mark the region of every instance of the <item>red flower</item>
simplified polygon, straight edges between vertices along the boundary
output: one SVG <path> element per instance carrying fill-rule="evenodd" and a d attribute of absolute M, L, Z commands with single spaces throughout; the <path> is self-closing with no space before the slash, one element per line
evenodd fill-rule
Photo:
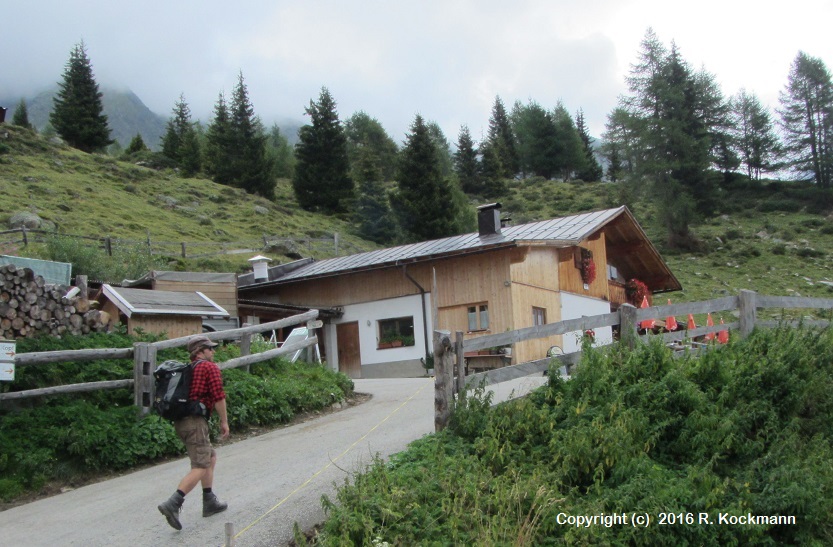
<path fill-rule="evenodd" d="M 581 260 L 581 265 L 580 272 L 582 280 L 585 284 L 590 284 L 595 280 L 596 276 L 596 269 L 594 261 L 591 257 L 586 257 Z"/>

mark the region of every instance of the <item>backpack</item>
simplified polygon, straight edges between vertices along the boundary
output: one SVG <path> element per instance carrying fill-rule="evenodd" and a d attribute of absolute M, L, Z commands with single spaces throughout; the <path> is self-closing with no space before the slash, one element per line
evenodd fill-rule
<path fill-rule="evenodd" d="M 190 389 L 195 363 L 184 363 L 173 360 L 168 360 L 157 366 L 154 372 L 155 382 L 155 394 L 153 402 L 153 407 L 162 418 L 175 421 L 187 416 L 196 415 L 209 416 L 204 404 L 196 400 L 189 400 Z"/>

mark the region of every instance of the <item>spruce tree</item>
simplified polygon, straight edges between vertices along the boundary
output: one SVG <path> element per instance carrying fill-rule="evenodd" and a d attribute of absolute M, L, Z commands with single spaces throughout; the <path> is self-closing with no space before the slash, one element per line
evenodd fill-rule
<path fill-rule="evenodd" d="M 396 192 L 391 197 L 391 204 L 404 238 L 409 242 L 415 242 L 446 237 L 455 233 L 455 218 L 458 212 L 451 199 L 451 184 L 447 179 L 443 178 L 436 145 L 431 136 L 429 128 L 421 116 L 417 114 L 400 156 L 400 161 Z"/>
<path fill-rule="evenodd" d="M 234 152 L 232 131 L 228 108 L 224 94 L 220 93 L 214 107 L 214 116 L 206 132 L 205 169 L 215 182 L 226 185 L 232 185 L 234 174 L 233 156 Z"/>
<path fill-rule="evenodd" d="M 201 166 L 199 141 L 191 119 L 190 109 L 182 93 L 173 108 L 173 116 L 167 121 L 166 132 L 162 141 L 162 154 L 176 162 L 181 169 L 183 176 L 191 176 L 200 171 Z"/>
<path fill-rule="evenodd" d="M 348 159 L 353 170 L 360 156 L 360 151 L 366 148 L 370 148 L 376 157 L 382 172 L 384 180 L 393 180 L 396 174 L 398 147 L 396 143 L 387 133 L 380 122 L 363 111 L 359 111 L 350 116 L 344 123 L 344 130 L 347 141 Z"/>
<path fill-rule="evenodd" d="M 741 89 L 730 101 L 730 108 L 732 119 L 733 144 L 736 152 L 750 179 L 760 180 L 762 173 L 776 171 L 779 166 L 778 162 L 781 152 L 780 142 L 774 130 L 774 126 L 769 112 L 754 93 L 748 93 L 745 89 Z"/>
<path fill-rule="evenodd" d="M 140 133 L 137 133 L 133 138 L 126 149 L 124 151 L 124 155 L 128 156 L 149 150 L 144 142 L 142 137 Z"/>
<path fill-rule="evenodd" d="M 472 194 L 483 195 L 483 183 L 476 151 L 468 126 L 462 125 L 460 131 L 457 144 L 457 151 L 454 155 L 454 169 L 463 191 L 467 194 Z"/>
<path fill-rule="evenodd" d="M 360 235 L 365 239 L 382 244 L 390 243 L 396 238 L 396 226 L 391 212 L 383 182 L 383 173 L 374 150 L 368 147 L 358 148 L 355 163 L 353 169 L 353 178 L 358 184 L 358 195 L 353 220 L 358 225 Z"/>
<path fill-rule="evenodd" d="M 73 47 L 64 72 L 63 81 L 59 83 L 59 90 L 53 101 L 53 109 L 49 117 L 51 124 L 64 141 L 73 147 L 88 153 L 105 150 L 112 142 L 107 122 L 107 116 L 103 114 L 102 95 L 94 78 L 91 63 L 87 55 L 83 41 Z"/>
<path fill-rule="evenodd" d="M 488 135 L 487 140 L 499 157 L 501 166 L 501 178 L 513 178 L 519 170 L 519 162 L 514 135 L 511 124 L 503 103 L 499 96 L 497 96 L 494 103 L 491 116 L 489 122 Z"/>
<path fill-rule="evenodd" d="M 310 101 L 309 107 L 305 109 L 311 120 L 311 124 L 303 126 L 299 132 L 299 141 L 296 145 L 296 164 L 293 179 L 293 189 L 301 207 L 307 210 L 334 213 L 346 212 L 354 195 L 354 184 L 349 174 L 349 164 L 347 150 L 347 140 L 336 110 L 336 103 L 327 88 L 323 86 L 317 102 Z"/>
<path fill-rule="evenodd" d="M 29 121 L 27 108 L 25 100 L 21 98 L 21 99 L 16 108 L 14 114 L 12 118 L 12 124 L 16 126 L 23 127 L 29 129 L 33 129 L 33 127 Z"/>
<path fill-rule="evenodd" d="M 233 92 L 229 116 L 229 123 L 231 138 L 232 161 L 234 168 L 231 184 L 254 194 L 258 194 L 268 199 L 274 199 L 275 193 L 274 167 L 271 156 L 267 152 L 266 143 L 267 139 L 260 119 L 255 116 L 253 106 L 250 101 L 242 73 L 238 74 L 238 82 Z"/>
<path fill-rule="evenodd" d="M 583 111 L 580 109 L 576 116 L 576 128 L 583 145 L 584 155 L 585 160 L 583 168 L 576 172 L 576 177 L 586 182 L 601 181 L 603 173 L 602 168 L 596 159 L 592 145 L 594 140 L 589 134 L 584 117 Z"/>

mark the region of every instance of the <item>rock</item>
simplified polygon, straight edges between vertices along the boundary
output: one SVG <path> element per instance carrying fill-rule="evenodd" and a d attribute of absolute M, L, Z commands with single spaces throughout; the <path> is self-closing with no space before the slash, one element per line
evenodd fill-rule
<path fill-rule="evenodd" d="M 9 219 L 9 227 L 12 229 L 26 228 L 27 229 L 40 229 L 44 223 L 44 220 L 34 213 L 25 211 L 23 212 L 16 213 Z"/>
<path fill-rule="evenodd" d="M 269 209 L 265 207 L 256 205 L 255 207 L 254 205 L 254 212 L 258 214 L 264 215 L 269 213 Z"/>

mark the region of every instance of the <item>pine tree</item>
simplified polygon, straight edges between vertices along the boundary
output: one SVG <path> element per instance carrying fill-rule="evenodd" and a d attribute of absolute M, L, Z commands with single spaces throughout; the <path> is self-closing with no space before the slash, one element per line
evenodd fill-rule
<path fill-rule="evenodd" d="M 200 171 L 201 162 L 199 141 L 191 117 L 190 109 L 182 93 L 174 106 L 172 118 L 167 121 L 166 131 L 162 141 L 162 153 L 179 165 L 183 176 L 191 176 Z"/>
<path fill-rule="evenodd" d="M 451 199 L 452 188 L 450 182 L 442 176 L 436 145 L 431 137 L 428 125 L 421 116 L 417 115 L 406 140 L 406 144 L 401 153 L 397 186 L 397 190 L 391 197 L 391 205 L 405 240 L 412 242 L 441 238 L 455 234 L 455 218 L 458 212 Z"/>
<path fill-rule="evenodd" d="M 140 133 L 137 133 L 133 138 L 124 152 L 124 156 L 128 156 L 149 150 L 144 142 L 142 137 Z"/>
<path fill-rule="evenodd" d="M 59 90 L 53 101 L 53 108 L 49 118 L 51 124 L 60 136 L 71 146 L 88 153 L 105 150 L 112 142 L 107 122 L 107 116 L 103 114 L 102 95 L 94 78 L 91 63 L 87 55 L 83 40 L 72 49 L 63 77 L 63 81 L 59 83 Z"/>
<path fill-rule="evenodd" d="M 519 162 L 514 135 L 510 121 L 502 101 L 498 95 L 494 103 L 491 116 L 489 122 L 488 135 L 487 140 L 499 157 L 501 166 L 501 178 L 513 178 L 519 171 Z"/>
<path fill-rule="evenodd" d="M 283 135 L 278 125 L 274 123 L 268 135 L 267 146 L 268 150 L 274 164 L 274 174 L 276 178 L 291 178 L 294 172 L 295 160 L 293 150 L 289 143 L 287 138 Z"/>
<path fill-rule="evenodd" d="M 220 93 L 214 108 L 214 117 L 207 130 L 206 136 L 205 169 L 215 182 L 226 185 L 232 185 L 234 178 L 234 165 L 233 158 L 235 154 L 231 124 L 227 105 L 224 95 Z"/>
<path fill-rule="evenodd" d="M 357 149 L 357 155 L 353 170 L 353 178 L 358 184 L 358 195 L 354 217 L 354 221 L 359 227 L 359 233 L 363 238 L 382 244 L 390 243 L 396 238 L 396 226 L 391 212 L 383 182 L 383 173 L 374 150 L 368 146 Z"/>
<path fill-rule="evenodd" d="M 454 169 L 463 191 L 467 194 L 475 194 L 482 195 L 484 189 L 475 147 L 469 130 L 467 126 L 463 125 L 458 136 L 457 151 L 454 155 Z"/>
<path fill-rule="evenodd" d="M 296 145 L 296 157 L 297 161 L 293 178 L 293 188 L 297 199 L 302 208 L 312 211 L 318 210 L 329 213 L 339 213 L 347 211 L 350 202 L 354 197 L 354 184 L 349 174 L 349 164 L 347 152 L 347 140 L 336 110 L 336 104 L 326 87 L 323 87 L 317 102 L 310 101 L 310 106 L 304 110 L 311 119 L 311 125 L 305 125 L 299 132 L 299 141 Z"/>
<path fill-rule="evenodd" d="M 517 140 L 520 170 L 525 176 L 529 174 L 542 177 L 548 180 L 552 178 L 558 169 L 557 162 L 558 149 L 557 132 L 552 115 L 548 112 L 535 101 L 530 100 L 525 106 L 518 101 L 513 108 L 512 120 L 513 130 Z"/>
<path fill-rule="evenodd" d="M 555 168 L 560 172 L 562 180 L 567 181 L 576 173 L 585 167 L 586 160 L 584 146 L 572 118 L 566 108 L 559 102 L 551 115 L 555 131 L 554 139 L 555 145 Z"/>
<path fill-rule="evenodd" d="M 29 121 L 28 116 L 27 106 L 25 101 L 22 97 L 16 109 L 12 118 L 12 124 L 16 126 L 23 127 L 29 129 L 33 129 L 33 127 Z"/>
<path fill-rule="evenodd" d="M 232 157 L 231 158 L 234 168 L 232 175 L 231 185 L 239 187 L 253 194 L 258 194 L 268 199 L 274 199 L 275 193 L 274 167 L 271 157 L 267 154 L 266 143 L 267 139 L 261 121 L 255 116 L 253 106 L 250 101 L 242 73 L 238 74 L 238 82 L 233 91 L 231 105 L 229 111 L 229 122 Z"/>
<path fill-rule="evenodd" d="M 576 116 L 576 128 L 583 145 L 584 155 L 585 160 L 583 168 L 576 172 L 576 177 L 584 181 L 601 181 L 603 173 L 602 168 L 596 159 L 592 145 L 594 140 L 589 134 L 584 117 L 583 111 L 580 109 Z"/>
<path fill-rule="evenodd" d="M 812 180 L 821 188 L 831 188 L 833 173 L 833 86 L 830 73 L 822 60 L 799 52 L 791 67 L 786 88 L 780 96 L 781 107 L 780 111 L 785 149 L 789 163 L 799 178 Z"/>

